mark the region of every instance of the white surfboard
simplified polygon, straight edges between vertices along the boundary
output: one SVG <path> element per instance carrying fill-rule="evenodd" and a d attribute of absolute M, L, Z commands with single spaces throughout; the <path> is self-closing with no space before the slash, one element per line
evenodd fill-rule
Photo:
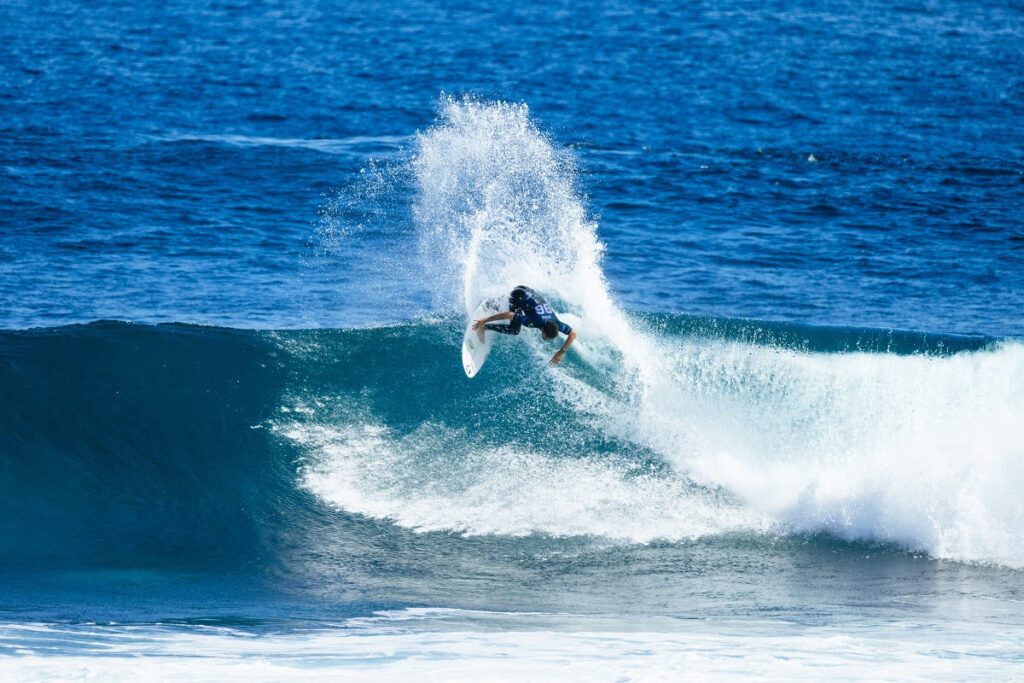
<path fill-rule="evenodd" d="M 490 299 L 482 302 L 471 317 L 466 328 L 462 345 L 462 361 L 467 377 L 472 378 L 478 373 L 486 361 L 491 348 L 492 338 L 496 333 L 485 329 L 482 334 L 478 331 L 471 329 L 474 321 L 504 310 L 501 304 L 501 299 Z"/>

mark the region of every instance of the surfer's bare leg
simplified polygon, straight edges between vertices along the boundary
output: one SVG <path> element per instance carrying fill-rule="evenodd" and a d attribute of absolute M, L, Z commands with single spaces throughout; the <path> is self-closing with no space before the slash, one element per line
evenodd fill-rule
<path fill-rule="evenodd" d="M 489 324 L 482 326 L 485 328 L 492 331 L 503 334 L 517 335 L 521 329 L 521 325 L 503 324 Z"/>
<path fill-rule="evenodd" d="M 489 329 L 494 329 L 498 327 L 508 327 L 504 326 L 486 325 L 500 320 L 512 320 L 515 314 L 516 313 L 510 311 L 495 314 L 482 319 L 474 320 L 472 328 L 481 333 L 481 342 L 483 339 L 483 330 L 485 326 Z"/>
<path fill-rule="evenodd" d="M 472 329 L 477 330 L 481 344 L 485 338 L 485 330 L 491 330 L 505 334 L 518 334 L 519 326 L 514 326 L 516 331 L 511 331 L 513 325 L 497 324 L 490 324 L 496 321 L 505 320 L 511 321 L 515 317 L 515 312 L 510 311 L 495 314 L 486 318 L 475 320 Z"/>

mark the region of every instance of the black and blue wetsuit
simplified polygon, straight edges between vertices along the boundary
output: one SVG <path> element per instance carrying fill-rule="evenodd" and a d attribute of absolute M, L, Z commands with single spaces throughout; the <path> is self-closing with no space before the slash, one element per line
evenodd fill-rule
<path fill-rule="evenodd" d="M 553 310 L 542 297 L 529 287 L 523 286 L 517 286 L 511 293 L 509 299 L 509 311 L 516 313 L 508 325 L 494 323 L 486 324 L 484 328 L 504 334 L 518 335 L 522 326 L 540 329 L 545 323 L 552 321 L 556 323 L 560 332 L 568 336 L 572 332 L 572 328 L 568 325 L 559 321 Z"/>

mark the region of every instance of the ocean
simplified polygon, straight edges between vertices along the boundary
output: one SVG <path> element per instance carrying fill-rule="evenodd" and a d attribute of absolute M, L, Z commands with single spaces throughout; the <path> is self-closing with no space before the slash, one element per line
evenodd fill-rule
<path fill-rule="evenodd" d="M 0 3 L 0 679 L 410 680 L 1013 679 L 1024 667 L 1024 8 L 1013 2 L 569 3 L 11 2 Z M 532 331 L 499 339 L 478 377 L 466 379 L 459 356 L 463 331 L 478 303 L 523 283 L 538 289 L 579 336 L 559 366 L 546 363 L 558 346 Z"/>

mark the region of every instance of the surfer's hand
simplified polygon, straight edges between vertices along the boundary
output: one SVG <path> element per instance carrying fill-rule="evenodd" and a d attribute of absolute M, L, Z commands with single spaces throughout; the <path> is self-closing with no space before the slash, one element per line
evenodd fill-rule
<path fill-rule="evenodd" d="M 482 319 L 476 319 L 478 320 L 474 320 L 472 328 L 474 330 L 479 330 L 485 323 L 486 322 Z"/>
<path fill-rule="evenodd" d="M 563 359 L 565 352 L 564 350 L 559 350 L 552 358 L 549 362 L 550 365 L 556 365 Z"/>

